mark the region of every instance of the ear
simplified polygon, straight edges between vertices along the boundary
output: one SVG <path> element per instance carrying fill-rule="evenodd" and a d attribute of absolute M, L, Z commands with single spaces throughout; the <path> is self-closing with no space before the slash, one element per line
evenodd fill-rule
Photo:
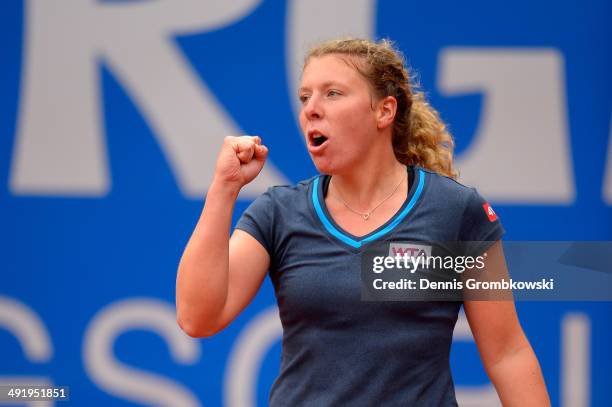
<path fill-rule="evenodd" d="M 379 129 L 383 129 L 393 125 L 393 124 L 397 109 L 397 100 L 392 96 L 388 96 L 378 101 L 377 112 L 377 125 Z"/>

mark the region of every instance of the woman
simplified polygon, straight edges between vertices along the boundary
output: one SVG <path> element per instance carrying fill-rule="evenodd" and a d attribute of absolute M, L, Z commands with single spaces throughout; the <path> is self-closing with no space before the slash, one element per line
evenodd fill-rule
<path fill-rule="evenodd" d="M 326 42 L 312 49 L 306 57 L 299 94 L 301 103 L 300 124 L 312 159 L 321 175 L 295 185 L 270 188 L 245 211 L 230 239 L 230 229 L 233 206 L 240 189 L 255 178 L 263 166 L 268 152 L 259 137 L 227 137 L 219 154 L 214 180 L 209 190 L 203 212 L 182 257 L 177 278 L 177 323 L 193 338 L 214 335 L 228 325 L 252 300 L 268 271 L 273 282 L 283 325 L 283 346 L 280 373 L 270 394 L 270 405 L 457 405 L 448 361 L 452 335 L 461 302 L 360 302 L 360 256 L 372 243 L 409 240 L 424 241 L 487 241 L 487 265 L 504 264 L 500 239 L 504 228 L 483 210 L 484 200 L 473 190 L 456 182 L 452 161 L 453 142 L 437 114 L 413 88 L 401 55 L 389 42 L 349 39 Z M 463 305 L 486 370 L 505 406 L 549 406 L 543 378 L 536 358 L 518 322 L 512 301 L 464 301 Z"/>

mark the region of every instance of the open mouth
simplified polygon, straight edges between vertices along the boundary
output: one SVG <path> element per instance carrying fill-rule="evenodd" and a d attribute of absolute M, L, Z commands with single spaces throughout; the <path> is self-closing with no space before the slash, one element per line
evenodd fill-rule
<path fill-rule="evenodd" d="M 327 137 L 321 134 L 317 134 L 312 137 L 312 144 L 317 147 L 322 145 L 326 140 L 327 142 Z"/>
<path fill-rule="evenodd" d="M 316 130 L 312 130 L 308 133 L 308 137 L 309 143 L 312 147 L 319 147 L 325 143 L 328 139 L 327 137 Z"/>

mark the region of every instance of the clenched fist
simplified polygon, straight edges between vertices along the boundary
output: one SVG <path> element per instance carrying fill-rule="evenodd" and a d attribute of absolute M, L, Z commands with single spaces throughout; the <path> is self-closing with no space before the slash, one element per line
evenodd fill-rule
<path fill-rule="evenodd" d="M 263 167 L 268 153 L 267 147 L 262 144 L 260 136 L 247 136 L 235 137 L 229 136 L 225 138 L 218 157 L 216 165 L 215 178 L 228 186 L 233 186 L 238 190 L 253 180 L 259 174 Z"/>

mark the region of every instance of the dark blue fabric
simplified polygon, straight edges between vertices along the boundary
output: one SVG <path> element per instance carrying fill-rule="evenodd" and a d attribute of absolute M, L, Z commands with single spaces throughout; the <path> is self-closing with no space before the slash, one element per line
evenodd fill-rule
<path fill-rule="evenodd" d="M 368 246 L 368 242 L 359 248 L 351 247 L 329 233 L 314 209 L 312 191 L 315 177 L 292 186 L 272 187 L 249 206 L 235 227 L 249 233 L 263 245 L 271 256 L 270 277 L 273 283 L 283 326 L 282 350 L 280 374 L 271 388 L 270 401 L 271 406 L 405 405 L 414 406 L 456 406 L 456 401 L 449 363 L 449 356 L 453 330 L 461 306 L 461 302 L 364 302 L 360 300 L 360 255 Z M 422 180 L 422 190 L 411 210 L 393 230 L 375 241 L 446 241 L 469 240 L 497 241 L 505 232 L 499 221 L 490 222 L 482 206 L 485 201 L 474 189 L 466 187 L 453 180 L 416 167 L 405 207 Z M 323 201 L 328 177 L 320 175 L 318 196 L 328 217 Z"/>

